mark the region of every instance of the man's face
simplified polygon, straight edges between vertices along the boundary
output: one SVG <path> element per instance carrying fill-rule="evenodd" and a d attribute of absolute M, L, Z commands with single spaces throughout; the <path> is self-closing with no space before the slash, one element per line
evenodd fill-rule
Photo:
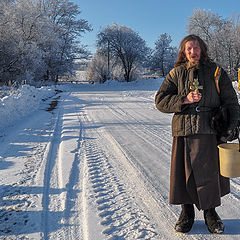
<path fill-rule="evenodd" d="M 186 42 L 185 47 L 185 53 L 186 57 L 189 61 L 193 63 L 199 61 L 200 59 L 201 54 L 201 50 L 199 44 L 200 43 L 196 40 L 192 41 L 190 41 Z"/>

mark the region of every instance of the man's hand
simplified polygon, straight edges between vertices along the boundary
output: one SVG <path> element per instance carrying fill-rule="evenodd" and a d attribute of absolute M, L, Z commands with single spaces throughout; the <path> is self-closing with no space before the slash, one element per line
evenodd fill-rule
<path fill-rule="evenodd" d="M 185 98 L 183 104 L 190 104 L 195 102 L 199 102 L 201 100 L 202 96 L 200 92 L 196 91 L 191 91 Z"/>
<path fill-rule="evenodd" d="M 225 135 L 220 138 L 220 140 L 224 142 L 231 141 L 232 141 L 238 138 L 239 136 L 239 132 L 238 128 L 236 128 L 232 130 L 228 130 Z"/>

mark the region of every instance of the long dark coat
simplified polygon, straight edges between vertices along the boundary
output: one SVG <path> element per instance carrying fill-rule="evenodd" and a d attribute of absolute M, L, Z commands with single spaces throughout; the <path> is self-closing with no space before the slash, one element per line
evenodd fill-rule
<path fill-rule="evenodd" d="M 191 203 L 196 205 L 198 209 L 207 209 L 219 206 L 221 202 L 220 198 L 230 192 L 230 185 L 229 178 L 222 177 L 219 173 L 219 165 L 216 135 L 200 134 L 186 137 L 173 137 L 170 180 L 170 204 L 180 204 Z"/>
<path fill-rule="evenodd" d="M 194 203 L 200 209 L 207 209 L 221 205 L 221 197 L 229 193 L 230 189 L 229 179 L 221 176 L 219 172 L 218 155 L 216 132 L 210 127 L 210 121 L 212 110 L 222 104 L 230 106 L 230 129 L 236 126 L 239 115 L 239 107 L 237 97 L 231 82 L 224 70 L 219 80 L 221 93 L 219 97 L 217 92 L 214 80 L 214 73 L 216 69 L 216 64 L 210 63 L 208 64 L 201 64 L 197 70 L 200 84 L 204 88 L 201 90 L 202 96 L 202 100 L 198 103 L 182 105 L 183 100 L 190 91 L 189 87 L 194 77 L 195 68 L 188 68 L 187 63 L 177 67 L 168 74 L 155 97 L 156 107 L 161 111 L 167 113 L 174 113 L 172 121 L 172 130 L 173 140 L 171 166 L 170 189 L 170 203 L 175 204 Z M 196 111 L 196 107 L 199 107 L 200 112 Z"/>

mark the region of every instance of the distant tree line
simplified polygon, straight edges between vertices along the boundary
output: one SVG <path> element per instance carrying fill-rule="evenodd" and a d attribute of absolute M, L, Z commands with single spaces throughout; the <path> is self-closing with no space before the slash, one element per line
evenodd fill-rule
<path fill-rule="evenodd" d="M 73 74 L 76 59 L 87 59 L 91 55 L 86 46 L 81 45 L 80 38 L 85 32 L 93 30 L 87 20 L 78 18 L 81 12 L 76 4 L 69 0 L 0 0 L 0 84 L 8 82 L 15 82 L 20 83 L 24 81 L 30 84 L 45 81 L 58 81 L 60 77 Z M 104 82 L 108 79 L 130 81 L 143 77 L 158 77 L 165 76 L 174 66 L 179 49 L 172 45 L 172 37 L 166 33 L 160 34 L 153 48 L 149 48 L 146 43 L 137 32 L 128 27 L 114 23 L 101 30 L 96 37 L 97 50 L 88 64 L 87 71 L 87 78 L 92 81 Z M 220 16 L 209 11 L 198 9 L 190 16 L 186 27 L 189 34 L 196 34 L 205 40 L 208 45 L 211 58 L 221 65 L 230 75 L 232 79 L 236 79 L 237 71 L 240 65 L 240 27 L 239 18 L 224 19 Z"/>
<path fill-rule="evenodd" d="M 13 82 L 15 81 L 20 83 L 24 81 L 31 83 L 44 80 L 58 81 L 59 76 L 71 73 L 75 59 L 86 58 L 89 54 L 86 48 L 80 44 L 79 37 L 83 33 L 92 29 L 86 20 L 77 18 L 80 13 L 77 5 L 68 0 L 0 0 L 0 83 Z"/>
<path fill-rule="evenodd" d="M 166 33 L 161 34 L 156 41 L 153 49 L 146 46 L 146 42 L 135 32 L 131 29 L 125 26 L 120 26 L 116 24 L 104 28 L 97 36 L 97 45 L 98 49 L 88 67 L 87 71 L 87 75 L 89 79 L 100 82 L 104 82 L 108 79 L 113 79 L 129 81 L 138 78 L 144 73 L 149 72 L 151 76 L 165 76 L 174 66 L 178 53 L 178 49 L 171 45 L 172 41 L 171 36 Z M 224 19 L 218 15 L 206 10 L 196 9 L 190 17 L 186 27 L 188 34 L 195 34 L 200 36 L 207 44 L 209 49 L 209 53 L 212 59 L 222 66 L 229 74 L 233 80 L 237 80 L 237 71 L 240 66 L 240 26 L 239 17 L 236 19 L 233 15 L 232 19 Z"/>

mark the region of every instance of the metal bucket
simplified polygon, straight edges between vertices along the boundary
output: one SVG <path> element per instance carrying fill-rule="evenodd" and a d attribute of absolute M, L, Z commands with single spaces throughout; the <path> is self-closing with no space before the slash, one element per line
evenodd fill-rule
<path fill-rule="evenodd" d="M 240 159 L 239 144 L 237 143 L 226 143 L 218 145 L 219 151 L 220 172 L 221 175 L 226 177 L 233 178 L 240 177 Z"/>

